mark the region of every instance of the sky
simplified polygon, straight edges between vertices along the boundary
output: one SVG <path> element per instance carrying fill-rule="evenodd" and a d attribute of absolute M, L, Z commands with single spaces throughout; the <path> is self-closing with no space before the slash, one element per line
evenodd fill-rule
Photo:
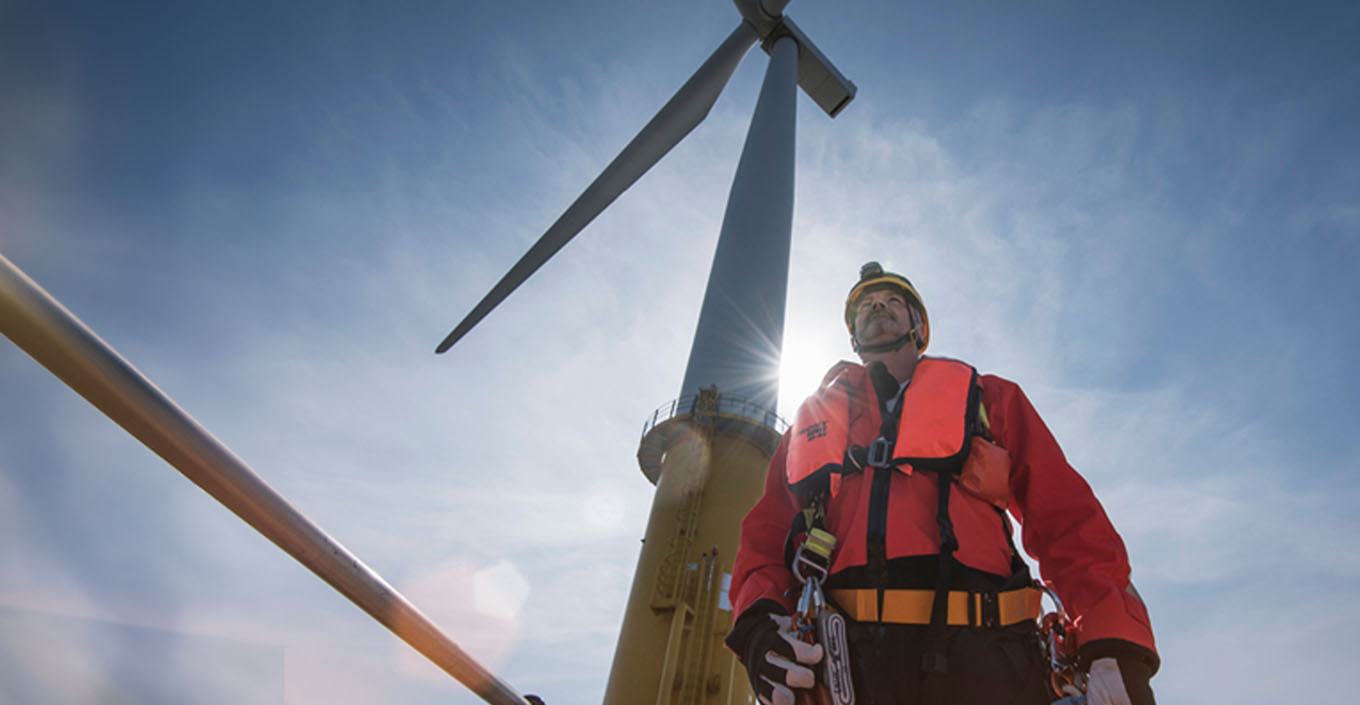
<path fill-rule="evenodd" d="M 727 1 L 125 3 L 0 1 L 0 249 L 313 520 L 384 577 L 511 686 L 560 705 L 600 702 L 652 493 L 634 460 L 643 421 L 677 396 L 733 171 L 766 62 L 753 49 L 704 123 L 454 349 L 436 357 L 435 346 L 739 22 Z M 933 350 L 1020 382 L 1124 536 L 1164 662 L 1153 683 L 1161 703 L 1344 701 L 1360 628 L 1360 481 L 1357 307 L 1360 248 L 1360 11 L 1352 3 L 800 2 L 787 11 L 859 91 L 834 121 L 800 95 L 796 198 L 779 401 L 786 418 L 834 361 L 852 356 L 839 314 L 861 263 L 873 259 L 911 278 L 931 311 Z M 0 701 L 7 703 L 472 703 L 476 700 L 8 343 L 0 348 Z"/>

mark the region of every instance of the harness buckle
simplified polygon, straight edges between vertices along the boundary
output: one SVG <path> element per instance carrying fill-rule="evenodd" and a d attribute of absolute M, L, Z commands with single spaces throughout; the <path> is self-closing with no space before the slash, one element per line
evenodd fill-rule
<path fill-rule="evenodd" d="M 869 447 L 866 463 L 868 467 L 883 468 L 889 467 L 889 463 L 891 459 L 892 444 L 881 436 L 871 443 Z"/>
<path fill-rule="evenodd" d="M 829 573 L 829 566 L 825 559 L 811 551 L 807 550 L 807 544 L 803 543 L 797 550 L 791 572 L 801 582 L 807 584 L 811 579 L 820 582 L 825 580 Z"/>

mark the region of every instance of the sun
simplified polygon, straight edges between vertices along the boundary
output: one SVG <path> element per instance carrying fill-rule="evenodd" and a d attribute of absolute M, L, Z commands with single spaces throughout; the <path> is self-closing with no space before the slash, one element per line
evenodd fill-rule
<path fill-rule="evenodd" d="M 853 356 L 843 335 L 838 336 L 828 331 L 805 333 L 795 329 L 786 329 L 781 354 L 779 369 L 779 415 L 790 422 L 802 400 L 816 390 L 826 372 L 839 360 L 848 359 Z"/>

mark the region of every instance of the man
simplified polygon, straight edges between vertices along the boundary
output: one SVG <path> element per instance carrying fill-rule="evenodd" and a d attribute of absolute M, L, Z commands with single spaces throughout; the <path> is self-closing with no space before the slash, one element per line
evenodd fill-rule
<path fill-rule="evenodd" d="M 844 616 L 855 702 L 861 705 L 954 705 L 1047 704 L 1057 699 L 1035 625 L 1040 596 L 1012 543 L 1007 510 L 1021 522 L 1023 542 L 1072 619 L 1069 635 L 1079 645 L 1077 667 L 1090 705 L 1154 705 L 1149 679 L 1160 666 L 1147 611 L 1129 580 L 1129 564 L 1123 543 L 1087 484 L 1067 462 L 1053 437 L 1016 383 L 991 375 L 981 376 L 963 362 L 924 355 L 931 331 L 923 302 L 908 280 L 869 262 L 847 298 L 845 320 L 862 364 L 838 363 L 802 407 L 771 460 L 763 496 L 745 518 L 730 590 L 736 621 L 726 641 L 743 662 L 759 700 L 768 705 L 790 705 L 813 684 L 825 650 L 798 630 L 798 599 L 807 588 L 791 569 L 819 584 L 831 605 Z"/>

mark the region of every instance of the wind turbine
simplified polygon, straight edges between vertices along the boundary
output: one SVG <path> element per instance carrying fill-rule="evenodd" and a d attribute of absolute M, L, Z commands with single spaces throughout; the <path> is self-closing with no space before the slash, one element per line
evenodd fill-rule
<path fill-rule="evenodd" d="M 737 543 L 740 519 L 758 497 L 766 466 L 779 441 L 782 423 L 776 415 L 779 348 L 782 340 L 794 190 L 795 82 L 832 118 L 854 97 L 855 89 L 783 11 L 790 0 L 733 0 L 743 19 L 682 87 L 436 348 L 438 354 L 449 349 L 702 121 L 749 48 L 758 41 L 771 57 L 733 182 L 679 398 L 658 410 L 646 423 L 637 457 L 644 475 L 657 486 L 604 699 L 605 705 L 726 703 L 753 700 L 738 662 L 720 646 L 728 625 L 717 616 L 731 610 L 725 589 Z"/>
<path fill-rule="evenodd" d="M 641 468 L 657 489 L 606 695 L 606 704 L 729 702 L 747 690 L 734 659 L 720 651 L 723 572 L 730 569 L 738 518 L 750 504 L 780 432 L 775 414 L 778 344 L 781 339 L 792 207 L 795 80 L 833 117 L 853 96 L 855 87 L 842 77 L 783 12 L 788 0 L 735 0 L 743 21 L 672 99 L 442 345 L 445 351 L 701 121 L 744 53 L 759 40 L 771 59 L 732 189 L 680 399 L 655 413 L 646 425 L 638 455 Z M 529 701 L 466 654 L 401 594 L 310 520 L 92 330 L 5 257 L 0 254 L 0 332 L 136 438 L 383 625 L 493 705 L 528 705 Z"/>

